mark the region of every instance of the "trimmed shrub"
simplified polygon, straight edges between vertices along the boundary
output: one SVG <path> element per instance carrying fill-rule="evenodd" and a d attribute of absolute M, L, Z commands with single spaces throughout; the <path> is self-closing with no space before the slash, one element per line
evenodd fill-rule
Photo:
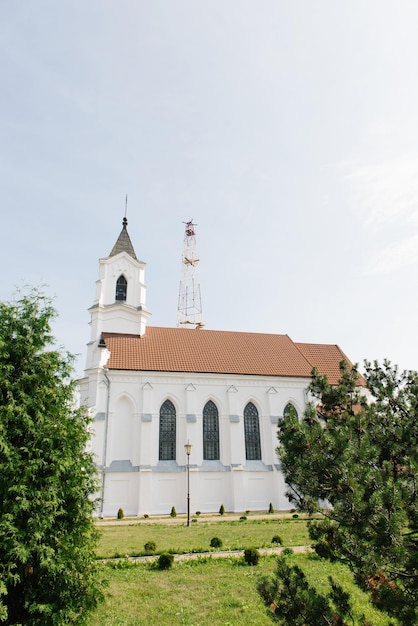
<path fill-rule="evenodd" d="M 198 519 L 197 521 L 197 518 L 193 517 L 195 518 L 192 518 L 191 522 L 193 523 L 197 523 Z"/>
<path fill-rule="evenodd" d="M 176 510 L 174 506 L 172 506 L 170 514 L 171 517 L 173 518 L 177 516 L 177 514 Z"/>
<path fill-rule="evenodd" d="M 117 518 L 118 520 L 122 520 L 124 517 L 124 512 L 122 508 L 119 508 L 117 514 Z"/>
<path fill-rule="evenodd" d="M 196 511 L 196 516 L 200 516 L 201 515 L 201 511 Z"/>
<path fill-rule="evenodd" d="M 143 515 L 144 519 L 148 519 L 149 517 L 149 515 L 147 514 L 145 514 Z"/>
<path fill-rule="evenodd" d="M 272 538 L 271 543 L 277 544 L 281 545 L 282 543 L 282 538 L 278 535 L 274 535 Z"/>
<path fill-rule="evenodd" d="M 245 511 L 246 515 L 249 515 L 251 511 L 249 510 L 247 510 Z"/>
<path fill-rule="evenodd" d="M 148 552 L 154 553 L 156 549 L 156 544 L 155 542 L 151 540 L 152 541 L 147 541 L 144 545 L 144 549 L 147 553 Z"/>
<path fill-rule="evenodd" d="M 213 548 L 220 548 L 222 545 L 222 540 L 218 537 L 213 537 L 210 542 L 210 546 Z"/>
<path fill-rule="evenodd" d="M 246 521 L 247 519 L 248 518 L 244 515 L 240 517 L 239 520 L 242 521 Z"/>
<path fill-rule="evenodd" d="M 157 564 L 159 570 L 166 570 L 171 568 L 173 563 L 174 558 L 173 554 L 167 553 L 165 552 L 160 555 L 158 559 Z"/>
<path fill-rule="evenodd" d="M 273 514 L 275 512 L 274 509 L 272 502 L 270 502 L 269 505 L 268 513 L 271 514 Z"/>
<path fill-rule="evenodd" d="M 257 565 L 259 561 L 260 555 L 260 554 L 257 549 L 253 548 L 249 548 L 244 550 L 244 559 L 247 564 L 253 566 Z"/>
<path fill-rule="evenodd" d="M 292 518 L 296 519 L 299 518 L 299 515 L 296 513 L 292 515 Z"/>
<path fill-rule="evenodd" d="M 221 504 L 219 511 L 220 516 L 221 515 L 224 515 L 225 511 L 225 509 L 223 504 Z"/>
<path fill-rule="evenodd" d="M 289 556 L 294 554 L 294 550 L 292 548 L 288 547 L 283 549 L 282 554 L 284 556 Z"/>

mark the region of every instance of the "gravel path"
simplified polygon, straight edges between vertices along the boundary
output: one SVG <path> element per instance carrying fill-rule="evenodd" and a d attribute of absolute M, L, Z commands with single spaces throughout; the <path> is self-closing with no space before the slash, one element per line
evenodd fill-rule
<path fill-rule="evenodd" d="M 147 518 L 139 517 L 118 520 L 114 518 L 104 518 L 95 520 L 97 526 L 124 525 L 149 524 L 186 524 L 187 519 L 185 515 L 179 515 L 173 518 L 169 516 L 151 516 Z M 246 514 L 244 513 L 240 514 L 226 514 L 222 516 L 218 514 L 193 516 L 198 521 L 195 523 L 206 523 L 204 522 L 215 523 L 229 521 L 236 521 Z M 264 513 L 256 514 L 251 513 L 247 515 L 248 521 L 265 519 L 270 520 L 293 519 L 293 513 L 278 513 L 268 514 Z M 308 517 L 303 514 L 299 514 L 299 519 L 304 519 Z"/>
<path fill-rule="evenodd" d="M 239 558 L 244 556 L 244 550 L 232 550 L 230 551 L 216 551 L 180 554 L 174 554 L 174 561 L 183 561 L 208 557 L 213 558 L 226 558 L 235 557 Z M 314 551 L 310 546 L 290 546 L 292 547 L 268 548 L 259 548 L 258 551 L 261 556 L 276 555 L 282 554 L 284 550 L 292 549 L 294 553 L 300 554 Z M 135 556 L 119 558 L 113 558 L 99 559 L 103 562 L 132 561 L 133 562 L 151 562 L 156 561 L 159 557 L 158 553 L 157 555 L 143 556 Z"/>

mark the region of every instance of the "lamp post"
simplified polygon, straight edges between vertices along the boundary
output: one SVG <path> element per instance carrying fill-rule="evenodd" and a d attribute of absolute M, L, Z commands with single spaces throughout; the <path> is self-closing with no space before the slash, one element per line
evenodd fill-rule
<path fill-rule="evenodd" d="M 190 456 L 192 448 L 192 445 L 188 442 L 184 445 L 186 456 L 187 454 L 187 525 L 189 528 L 190 524 L 190 478 L 189 480 L 190 472 Z"/>

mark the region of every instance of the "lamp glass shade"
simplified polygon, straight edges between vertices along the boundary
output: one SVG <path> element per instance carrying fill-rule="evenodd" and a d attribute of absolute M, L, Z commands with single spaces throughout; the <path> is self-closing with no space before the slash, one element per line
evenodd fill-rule
<path fill-rule="evenodd" d="M 186 455 L 189 456 L 191 454 L 192 446 L 193 445 L 188 442 L 184 446 Z"/>

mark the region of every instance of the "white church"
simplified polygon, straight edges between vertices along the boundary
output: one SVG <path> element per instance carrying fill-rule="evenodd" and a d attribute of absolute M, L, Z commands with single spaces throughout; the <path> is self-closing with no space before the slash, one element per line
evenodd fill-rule
<path fill-rule="evenodd" d="M 275 510 L 285 510 L 291 507 L 285 495 L 286 488 L 276 453 L 278 418 L 293 406 L 299 415 L 304 412 L 312 370 L 314 366 L 334 384 L 338 381 L 340 360 L 350 361 L 337 345 L 295 343 L 286 335 L 208 330 L 200 327 L 156 327 L 147 324 L 151 315 L 146 306 L 145 263 L 137 258 L 127 230 L 127 221 L 124 217 L 122 230 L 109 256 L 99 259 L 99 272 L 94 303 L 89 310 L 91 317 L 91 335 L 88 347 L 85 376 L 80 382 L 81 399 L 94 418 L 92 445 L 101 479 L 99 516 L 114 517 L 120 507 L 129 516 L 169 514 L 173 505 L 178 513 L 186 513 L 188 492 L 191 512 L 217 512 L 222 504 L 228 512 L 267 511 L 271 502 Z M 188 457 L 185 448 L 187 443 L 191 444 Z"/>

